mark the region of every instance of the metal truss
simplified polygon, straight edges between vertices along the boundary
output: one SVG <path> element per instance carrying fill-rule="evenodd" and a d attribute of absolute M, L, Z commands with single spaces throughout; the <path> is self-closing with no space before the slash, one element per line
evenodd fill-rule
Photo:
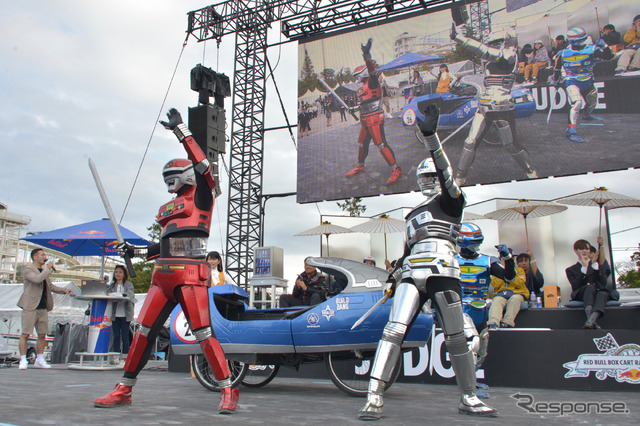
<path fill-rule="evenodd" d="M 238 285 L 248 284 L 249 273 L 253 270 L 252 265 L 253 253 L 260 241 L 262 184 L 263 168 L 265 84 L 265 55 L 267 39 L 267 25 L 263 22 L 256 21 L 255 31 L 236 31 L 235 67 L 230 156 L 230 171 L 227 234 L 227 270 Z"/>
<path fill-rule="evenodd" d="M 483 42 L 487 40 L 491 32 L 491 26 L 489 10 L 488 0 L 482 0 L 477 2 L 476 2 L 469 5 L 470 9 L 470 23 L 474 35 L 479 41 Z"/>
<path fill-rule="evenodd" d="M 253 251 L 260 244 L 262 236 L 262 218 L 261 214 L 264 135 L 264 121 L 267 32 L 273 22 L 281 21 L 281 30 L 286 37 L 292 40 L 300 40 L 308 37 L 385 21 L 391 17 L 413 14 L 445 7 L 454 3 L 453 0 L 312 0 L 229 0 L 188 13 L 188 33 L 199 41 L 210 40 L 220 41 L 224 35 L 236 34 L 235 68 L 231 134 L 226 269 L 238 285 L 246 286 L 253 271 Z"/>

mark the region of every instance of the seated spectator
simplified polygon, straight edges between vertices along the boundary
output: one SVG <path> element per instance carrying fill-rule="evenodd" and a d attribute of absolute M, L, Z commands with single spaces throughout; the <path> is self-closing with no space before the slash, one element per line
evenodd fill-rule
<path fill-rule="evenodd" d="M 528 58 L 529 58 L 533 51 L 533 47 L 529 44 L 527 43 L 519 50 L 518 55 L 518 72 L 523 73 L 524 69 L 528 62 Z"/>
<path fill-rule="evenodd" d="M 523 302 L 528 299 L 530 294 L 526 284 L 526 276 L 524 270 L 520 267 L 516 267 L 516 276 L 512 281 L 508 282 L 495 276 L 492 276 L 491 285 L 494 289 L 491 306 L 489 312 L 488 326 L 489 330 L 493 330 L 499 327 L 508 328 L 515 326 L 515 319 L 520 309 Z"/>
<path fill-rule="evenodd" d="M 530 82 L 537 83 L 539 71 L 541 67 L 549 66 L 550 62 L 549 54 L 546 49 L 545 49 L 541 40 L 535 40 L 533 50 L 528 59 L 528 63 L 524 69 L 524 80 Z"/>
<path fill-rule="evenodd" d="M 294 306 L 310 306 L 318 304 L 325 300 L 325 294 L 326 288 L 325 281 L 325 277 L 320 274 L 315 267 L 310 265 L 305 262 L 304 268 L 304 272 L 297 277 L 292 294 L 285 294 L 280 296 L 279 303 L 280 308 Z"/>
<path fill-rule="evenodd" d="M 535 259 L 531 250 L 529 248 L 526 253 L 519 254 L 516 259 L 518 267 L 523 269 L 526 276 L 526 286 L 530 293 L 532 292 L 537 296 L 543 297 L 544 278 L 538 267 Z"/>
<path fill-rule="evenodd" d="M 603 27 L 601 32 L 602 34 L 601 39 L 609 46 L 614 46 L 622 42 L 621 34 L 615 30 L 614 25 L 608 24 Z"/>
<path fill-rule="evenodd" d="M 574 265 L 566 269 L 566 275 L 572 287 L 571 299 L 584 302 L 585 312 L 587 320 L 583 326 L 586 329 L 593 329 L 600 328 L 596 322 L 598 318 L 604 315 L 606 302 L 610 297 L 610 291 L 606 286 L 606 274 L 604 264 L 604 253 L 601 249 L 598 262 L 592 262 L 590 255 L 590 243 L 583 239 L 579 239 L 574 244 L 574 251 L 579 261 Z M 602 238 L 598 237 L 599 250 L 602 247 Z"/>
<path fill-rule="evenodd" d="M 555 60 L 556 55 L 561 51 L 569 47 L 569 45 L 564 36 L 565 35 L 558 35 L 552 45 L 552 48 L 550 52 L 550 57 Z"/>
<path fill-rule="evenodd" d="M 367 264 L 371 266 L 376 266 L 376 262 L 374 258 L 370 256 L 368 256 L 363 259 L 363 263 Z"/>
<path fill-rule="evenodd" d="M 618 59 L 618 60 L 615 72 L 617 76 L 627 71 L 631 71 L 640 70 L 640 15 L 635 15 L 631 28 L 624 34 L 623 39 L 625 44 L 625 48 Z"/>

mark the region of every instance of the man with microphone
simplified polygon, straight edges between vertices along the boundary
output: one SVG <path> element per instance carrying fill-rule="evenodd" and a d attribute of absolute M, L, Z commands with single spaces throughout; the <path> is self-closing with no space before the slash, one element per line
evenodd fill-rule
<path fill-rule="evenodd" d="M 25 370 L 29 366 L 26 357 L 28 345 L 28 338 L 31 332 L 36 328 L 37 338 L 36 348 L 37 358 L 34 364 L 34 368 L 50 368 L 43 355 L 45 344 L 45 336 L 49 329 L 48 320 L 48 312 L 52 310 L 54 305 L 52 292 L 70 295 L 74 291 L 53 285 L 49 277 L 55 270 L 53 263 L 48 260 L 43 248 L 37 248 L 31 251 L 32 264 L 23 267 L 24 288 L 23 293 L 17 304 L 22 310 L 22 332 L 19 342 L 20 359 L 19 370 Z"/>

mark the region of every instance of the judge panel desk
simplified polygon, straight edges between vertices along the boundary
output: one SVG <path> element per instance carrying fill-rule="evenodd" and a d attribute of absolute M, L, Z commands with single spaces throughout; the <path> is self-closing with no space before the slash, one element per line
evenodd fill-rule
<path fill-rule="evenodd" d="M 607 307 L 605 316 L 597 320 L 602 329 L 586 330 L 582 328 L 586 318 L 583 308 L 549 308 L 524 310 L 517 315 L 515 328 L 500 329 L 490 332 L 488 353 L 484 366 L 484 382 L 491 386 L 580 390 L 640 391 L 640 306 L 622 306 L 618 307 Z"/>

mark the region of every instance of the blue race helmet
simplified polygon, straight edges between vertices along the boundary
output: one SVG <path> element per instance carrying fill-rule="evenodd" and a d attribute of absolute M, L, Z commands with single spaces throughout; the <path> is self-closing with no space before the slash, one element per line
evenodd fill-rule
<path fill-rule="evenodd" d="M 567 34 L 567 38 L 569 42 L 572 46 L 583 46 L 587 43 L 588 35 L 583 27 L 576 27 L 569 30 Z"/>
<path fill-rule="evenodd" d="M 484 237 L 481 229 L 474 223 L 466 222 L 462 223 L 457 242 L 459 247 L 462 249 L 466 249 L 470 251 L 477 252 L 480 246 L 484 241 Z"/>

